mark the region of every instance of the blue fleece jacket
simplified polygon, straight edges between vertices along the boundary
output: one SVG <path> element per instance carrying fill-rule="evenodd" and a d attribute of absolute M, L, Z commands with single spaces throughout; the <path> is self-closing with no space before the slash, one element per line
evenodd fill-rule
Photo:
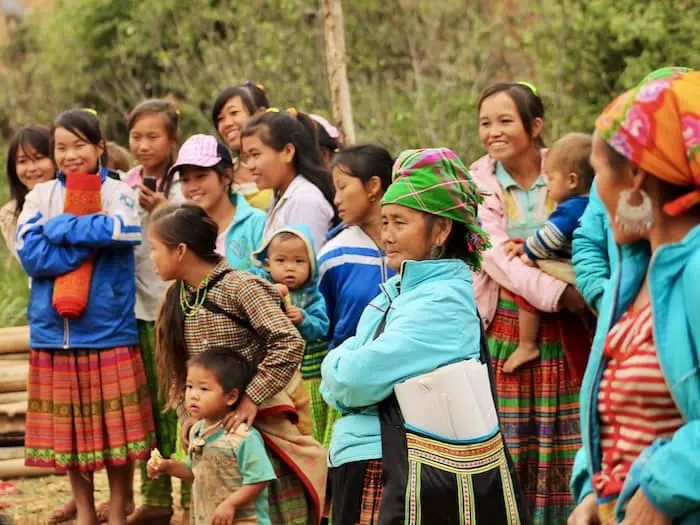
<path fill-rule="evenodd" d="M 616 508 L 617 519 L 621 520 L 630 497 L 641 488 L 654 507 L 673 519 L 674 524 L 687 525 L 700 523 L 700 397 L 700 287 L 700 226 L 695 226 L 681 242 L 661 246 L 651 258 L 647 242 L 622 246 L 619 250 L 609 294 L 605 294 L 600 306 L 599 329 L 606 333 L 634 301 L 646 277 L 648 281 L 653 315 L 654 337 L 661 369 L 674 399 L 686 422 L 671 438 L 656 440 L 634 463 L 625 483 Z M 594 343 L 582 385 L 580 410 L 583 447 L 577 454 L 572 477 L 572 488 L 575 499 L 579 502 L 593 491 L 591 483 L 592 475 L 601 469 L 601 445 L 598 415 L 598 394 L 606 360 L 603 355 L 604 337 Z"/>
<path fill-rule="evenodd" d="M 304 319 L 297 327 L 302 337 L 309 343 L 326 337 L 329 326 L 329 321 L 326 311 L 325 301 L 318 288 L 318 281 L 319 275 L 313 242 L 309 229 L 305 225 L 289 226 L 278 229 L 261 248 L 253 253 L 252 257 L 254 265 L 249 271 L 269 281 L 274 282 L 269 272 L 263 267 L 268 257 L 268 246 L 277 233 L 286 232 L 296 235 L 303 240 L 306 245 L 311 266 L 310 277 L 303 287 L 295 290 L 290 290 L 292 304 L 303 311 Z"/>
<path fill-rule="evenodd" d="M 56 179 L 36 185 L 28 195 L 18 222 L 16 237 L 17 253 L 27 274 L 33 279 L 28 309 L 31 347 L 37 349 L 98 349 L 139 344 L 139 338 L 134 310 L 135 302 L 135 275 L 134 246 L 140 243 L 142 235 L 136 205 L 136 195 L 128 185 L 110 177 L 107 170 L 100 171 L 102 213 L 79 216 L 63 212 L 65 196 L 65 175 L 59 172 Z M 70 320 L 61 317 L 52 305 L 55 278 L 76 269 L 94 253 L 94 260 L 87 307 L 80 317 Z"/>
<path fill-rule="evenodd" d="M 380 285 L 396 273 L 387 266 L 385 254 L 359 226 L 347 226 L 341 224 L 329 233 L 328 240 L 319 253 L 318 257 L 320 278 L 319 288 L 326 301 L 327 311 L 330 322 L 329 336 L 331 349 L 336 347 L 354 334 L 362 314 L 368 304 L 380 291 Z"/>
<path fill-rule="evenodd" d="M 225 254 L 228 263 L 233 269 L 243 271 L 248 269 L 252 266 L 251 254 L 258 249 L 262 240 L 266 217 L 265 212 L 252 207 L 240 193 L 233 193 L 230 197 L 232 203 L 236 206 L 236 210 L 233 222 L 226 235 Z"/>
<path fill-rule="evenodd" d="M 406 261 L 400 274 L 381 285 L 382 292 L 367 306 L 361 318 L 355 335 L 329 353 L 322 363 L 321 394 L 328 404 L 342 413 L 342 417 L 335 423 L 330 450 L 330 465 L 335 467 L 352 462 L 382 458 L 380 426 L 376 405 L 388 397 L 396 384 L 454 362 L 479 356 L 480 344 L 480 328 L 474 296 L 471 271 L 462 260 L 444 260 Z M 374 333 L 388 309 L 384 332 L 376 338 Z"/>

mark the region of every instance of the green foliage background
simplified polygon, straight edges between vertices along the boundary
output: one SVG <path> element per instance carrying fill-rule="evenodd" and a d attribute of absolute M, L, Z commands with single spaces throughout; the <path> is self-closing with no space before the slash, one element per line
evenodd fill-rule
<path fill-rule="evenodd" d="M 699 1 L 693 0 L 542 0 L 528 2 L 459 0 L 355 0 L 343 2 L 349 77 L 358 140 L 379 142 L 395 152 L 408 147 L 444 145 L 453 148 L 468 162 L 482 155 L 476 128 L 478 95 L 484 87 L 495 80 L 528 80 L 536 84 L 547 105 L 546 137 L 551 140 L 571 130 L 591 130 L 596 114 L 617 94 L 638 82 L 646 73 L 663 65 L 683 65 L 700 69 Z M 125 118 L 132 106 L 145 97 L 173 97 L 181 110 L 183 136 L 211 129 L 209 113 L 214 96 L 222 87 L 248 79 L 265 84 L 274 105 L 330 114 L 321 15 L 318 1 L 304 0 L 58 0 L 54 14 L 38 13 L 26 20 L 11 46 L 0 55 L 0 143 L 18 126 L 30 122 L 50 122 L 59 111 L 76 106 L 97 108 L 108 136 L 125 143 Z M 7 262 L 1 275 L 0 326 L 22 321 L 15 309 L 23 309 L 26 286 L 19 269 Z M 7 190 L 0 185 L 0 198 Z"/>

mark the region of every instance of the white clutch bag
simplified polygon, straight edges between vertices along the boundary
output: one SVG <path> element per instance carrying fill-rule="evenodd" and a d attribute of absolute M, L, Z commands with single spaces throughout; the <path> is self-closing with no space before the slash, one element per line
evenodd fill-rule
<path fill-rule="evenodd" d="M 498 419 L 492 396 L 487 366 L 472 358 L 442 367 L 423 375 L 412 378 L 393 387 L 406 424 L 417 430 L 451 440 L 466 440 L 479 438 L 492 433 L 498 428 Z"/>

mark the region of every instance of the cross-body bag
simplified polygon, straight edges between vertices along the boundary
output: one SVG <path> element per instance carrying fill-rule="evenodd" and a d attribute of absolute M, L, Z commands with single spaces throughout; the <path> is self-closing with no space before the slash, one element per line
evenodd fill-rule
<path fill-rule="evenodd" d="M 388 398 L 379 404 L 383 456 L 384 488 L 379 517 L 379 525 L 475 525 L 527 525 L 531 523 L 526 502 L 518 483 L 511 457 L 503 440 L 497 415 L 495 429 L 486 435 L 470 440 L 453 440 L 426 433 L 407 424 L 396 396 L 393 392 Z M 494 375 L 484 329 L 480 322 L 481 330 L 480 360 L 487 366 L 489 387 L 486 393 L 488 400 L 479 400 L 484 405 L 492 403 L 495 410 L 497 403 Z M 382 334 L 386 325 L 388 309 L 374 334 L 375 339 Z M 470 386 L 465 384 L 464 396 L 460 401 L 465 404 L 478 402 L 469 398 Z M 419 378 L 429 379 L 431 372 Z"/>

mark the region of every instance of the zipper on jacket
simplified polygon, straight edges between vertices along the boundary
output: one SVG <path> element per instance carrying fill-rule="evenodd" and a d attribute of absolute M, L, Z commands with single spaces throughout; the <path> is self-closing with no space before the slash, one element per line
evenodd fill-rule
<path fill-rule="evenodd" d="M 382 283 L 386 282 L 387 278 L 388 278 L 386 266 L 386 256 L 383 250 L 380 249 L 381 259 L 381 271 Z"/>
<path fill-rule="evenodd" d="M 69 327 L 69 321 L 66 317 L 64 320 L 64 333 L 63 348 L 65 349 L 69 349 L 70 342 Z"/>
<path fill-rule="evenodd" d="M 665 248 L 661 245 L 652 256 L 649 264 L 649 268 L 647 273 L 647 277 L 649 293 L 649 301 L 651 309 L 652 319 L 652 325 L 654 333 L 656 333 L 656 318 L 654 309 L 653 298 L 651 274 L 654 262 L 659 251 Z M 658 362 L 666 385 L 670 395 L 683 419 L 687 421 L 686 415 L 682 412 L 681 407 L 667 378 L 667 375 L 663 369 L 663 364 L 658 353 L 658 346 L 655 341 Z"/>
<path fill-rule="evenodd" d="M 603 354 L 595 371 L 594 379 L 591 383 L 587 395 L 589 402 L 589 406 L 585 416 L 587 421 L 588 435 L 581 438 L 586 441 L 584 445 L 588 451 L 591 474 L 594 474 L 598 469 L 594 469 L 594 457 L 591 433 L 593 417 L 594 395 L 595 386 L 600 384 L 603 368 L 608 363 Z M 615 290 L 611 300 L 610 317 L 608 321 L 607 331 L 608 333 L 613 325 L 613 320 L 616 314 L 617 304 L 619 297 L 619 291 L 622 270 L 621 257 L 621 251 L 618 246 L 618 266 L 615 278 Z M 603 350 L 605 343 L 605 338 L 603 341 Z"/>

